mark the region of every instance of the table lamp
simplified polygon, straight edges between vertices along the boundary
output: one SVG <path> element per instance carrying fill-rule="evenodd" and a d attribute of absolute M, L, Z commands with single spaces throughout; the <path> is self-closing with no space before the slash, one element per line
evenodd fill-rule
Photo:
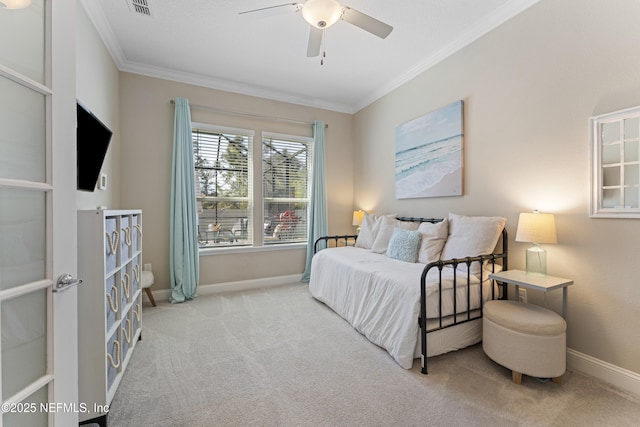
<path fill-rule="evenodd" d="M 553 214 L 545 214 L 535 211 L 532 213 L 520 213 L 515 240 L 518 242 L 527 242 L 533 245 L 526 250 L 526 273 L 536 275 L 547 276 L 546 265 L 546 250 L 542 249 L 538 244 L 553 244 L 557 243 L 555 220 Z"/>
<path fill-rule="evenodd" d="M 0 1 L 0 8 L 13 9 L 19 9 L 26 8 L 31 4 L 31 0 L 4 0 Z"/>
<path fill-rule="evenodd" d="M 353 226 L 357 226 L 357 231 L 359 232 L 360 231 L 360 227 L 362 223 L 364 215 L 364 211 L 360 210 L 353 212 L 353 216 L 352 223 Z"/>

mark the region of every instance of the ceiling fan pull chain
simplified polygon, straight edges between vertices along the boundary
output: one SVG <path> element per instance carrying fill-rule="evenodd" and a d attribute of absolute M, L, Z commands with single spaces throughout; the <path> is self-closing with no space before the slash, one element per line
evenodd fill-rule
<path fill-rule="evenodd" d="M 321 62 L 321 66 L 324 65 L 324 59 L 326 56 L 326 35 L 324 30 L 322 30 L 322 51 Z"/>

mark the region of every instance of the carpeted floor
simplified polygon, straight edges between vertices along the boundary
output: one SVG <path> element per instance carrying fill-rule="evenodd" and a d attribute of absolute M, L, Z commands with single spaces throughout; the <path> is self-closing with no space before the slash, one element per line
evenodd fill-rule
<path fill-rule="evenodd" d="M 143 313 L 143 335 L 112 403 L 108 421 L 111 426 L 516 426 L 636 426 L 640 417 L 640 397 L 620 391 L 582 374 L 566 372 L 560 386 L 523 376 L 523 385 L 512 384 L 510 371 L 494 363 L 485 356 L 480 345 L 429 359 L 429 375 L 421 375 L 417 359 L 412 370 L 403 370 L 381 349 L 372 344 L 328 308 L 311 297 L 305 285 L 292 284 L 279 287 L 229 294 L 201 296 L 190 302 L 176 305 L 161 302 L 157 307 L 145 306 Z"/>

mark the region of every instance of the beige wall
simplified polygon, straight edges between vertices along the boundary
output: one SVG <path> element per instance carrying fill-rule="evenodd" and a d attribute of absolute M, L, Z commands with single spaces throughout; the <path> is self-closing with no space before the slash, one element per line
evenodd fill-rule
<path fill-rule="evenodd" d="M 325 133 L 328 206 L 331 232 L 344 233 L 353 231 L 351 224 L 353 193 L 352 115 L 350 115 L 230 93 L 128 73 L 120 73 L 120 110 L 122 139 L 125 143 L 120 157 L 122 186 L 122 208 L 139 208 L 143 209 L 144 238 L 143 261 L 152 264 L 156 279 L 154 290 L 169 288 L 169 211 L 174 109 L 169 100 L 178 97 L 188 98 L 191 104 L 254 114 L 280 117 L 312 123 L 316 119 L 325 121 L 329 126 Z M 238 254 L 221 253 L 200 256 L 200 285 L 215 284 L 303 273 L 306 249 L 256 251 Z M 193 121 L 254 130 L 257 137 L 261 131 L 307 136 L 312 136 L 311 126 L 256 119 L 235 115 L 215 113 L 209 110 L 193 107 L 191 111 Z M 253 188 L 261 188 L 258 175 Z"/>
<path fill-rule="evenodd" d="M 640 57 L 636 54 L 640 41 L 636 18 L 640 15 L 640 3 L 635 0 L 618 0 L 615 5 L 597 0 L 543 0 L 487 35 L 356 114 L 354 119 L 355 153 L 355 206 L 374 211 L 426 216 L 446 216 L 448 212 L 505 216 L 510 237 L 510 267 L 523 269 L 526 244 L 514 242 L 518 214 L 536 209 L 556 214 L 559 244 L 544 246 L 548 251 L 549 274 L 575 279 L 569 290 L 568 325 L 568 344 L 570 348 L 640 374 L 640 285 L 640 264 L 637 259 L 640 219 L 589 219 L 589 146 L 588 117 L 640 104 Z M 465 156 L 464 195 L 460 197 L 396 200 L 394 193 L 394 150 L 396 125 L 461 99 L 465 102 Z M 560 308 L 560 291 L 547 296 L 547 304 L 556 310 Z M 536 299 L 531 290 L 528 298 Z"/>
<path fill-rule="evenodd" d="M 120 169 L 119 164 L 121 139 L 119 132 L 119 71 L 83 8 L 78 1 L 77 9 L 76 58 L 76 89 L 77 99 L 92 111 L 113 133 L 112 137 L 102 170 L 107 176 L 108 183 L 107 190 L 95 189 L 95 192 L 78 191 L 76 202 L 77 209 L 95 209 L 99 206 L 106 206 L 110 209 L 118 209 L 120 197 Z"/>
<path fill-rule="evenodd" d="M 326 134 L 330 231 L 336 233 L 351 232 L 350 220 L 352 208 L 420 216 L 445 216 L 448 212 L 506 216 L 510 235 L 510 267 L 523 269 L 525 244 L 513 242 L 519 213 L 535 209 L 556 214 L 559 244 L 548 245 L 550 274 L 572 278 L 576 284 L 569 289 L 568 342 L 571 349 L 640 374 L 640 330 L 636 316 L 640 309 L 640 264 L 635 260 L 640 233 L 638 219 L 589 219 L 589 150 L 588 117 L 640 104 L 640 58 L 635 53 L 640 43 L 635 17 L 640 16 L 640 3 L 634 0 L 618 0 L 614 8 L 599 0 L 544 0 L 353 116 L 124 73 L 118 73 L 82 9 L 78 19 L 78 97 L 115 131 L 105 167 L 110 179 L 108 192 L 78 193 L 78 209 L 88 209 L 105 204 L 111 208 L 143 208 L 145 229 L 144 263 L 153 263 L 157 278 L 154 290 L 168 288 L 168 218 L 173 112 L 169 99 L 180 96 L 189 98 L 191 103 L 308 121 L 320 118 L 330 124 Z M 459 99 L 465 101 L 465 188 L 463 197 L 396 200 L 394 193 L 394 150 L 396 126 Z M 201 258 L 201 284 L 212 284 L 300 273 L 303 267 L 304 250 L 209 255 Z M 226 115 L 193 109 L 193 119 L 244 128 L 296 134 L 302 130 L 287 125 Z M 560 294 L 549 294 L 545 303 L 559 311 Z M 530 291 L 529 298 L 543 304 L 544 300 Z"/>

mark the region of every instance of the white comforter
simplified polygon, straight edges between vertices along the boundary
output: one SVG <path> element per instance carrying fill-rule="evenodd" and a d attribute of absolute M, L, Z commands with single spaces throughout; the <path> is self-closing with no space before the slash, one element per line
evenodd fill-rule
<path fill-rule="evenodd" d="M 420 279 L 425 265 L 418 263 L 407 263 L 389 258 L 385 255 L 354 247 L 339 247 L 319 251 L 313 258 L 309 288 L 313 297 L 326 304 L 374 343 L 386 349 L 401 367 L 409 370 L 412 366 L 419 330 L 418 321 L 420 306 Z M 427 279 L 427 318 L 438 317 L 438 268 L 430 269 Z M 452 288 L 453 268 L 444 268 L 442 272 L 443 282 L 443 315 L 447 316 L 453 313 Z M 458 272 L 457 283 L 457 312 L 466 311 L 466 272 Z M 478 279 L 472 275 L 471 298 L 471 309 L 479 307 Z"/>

